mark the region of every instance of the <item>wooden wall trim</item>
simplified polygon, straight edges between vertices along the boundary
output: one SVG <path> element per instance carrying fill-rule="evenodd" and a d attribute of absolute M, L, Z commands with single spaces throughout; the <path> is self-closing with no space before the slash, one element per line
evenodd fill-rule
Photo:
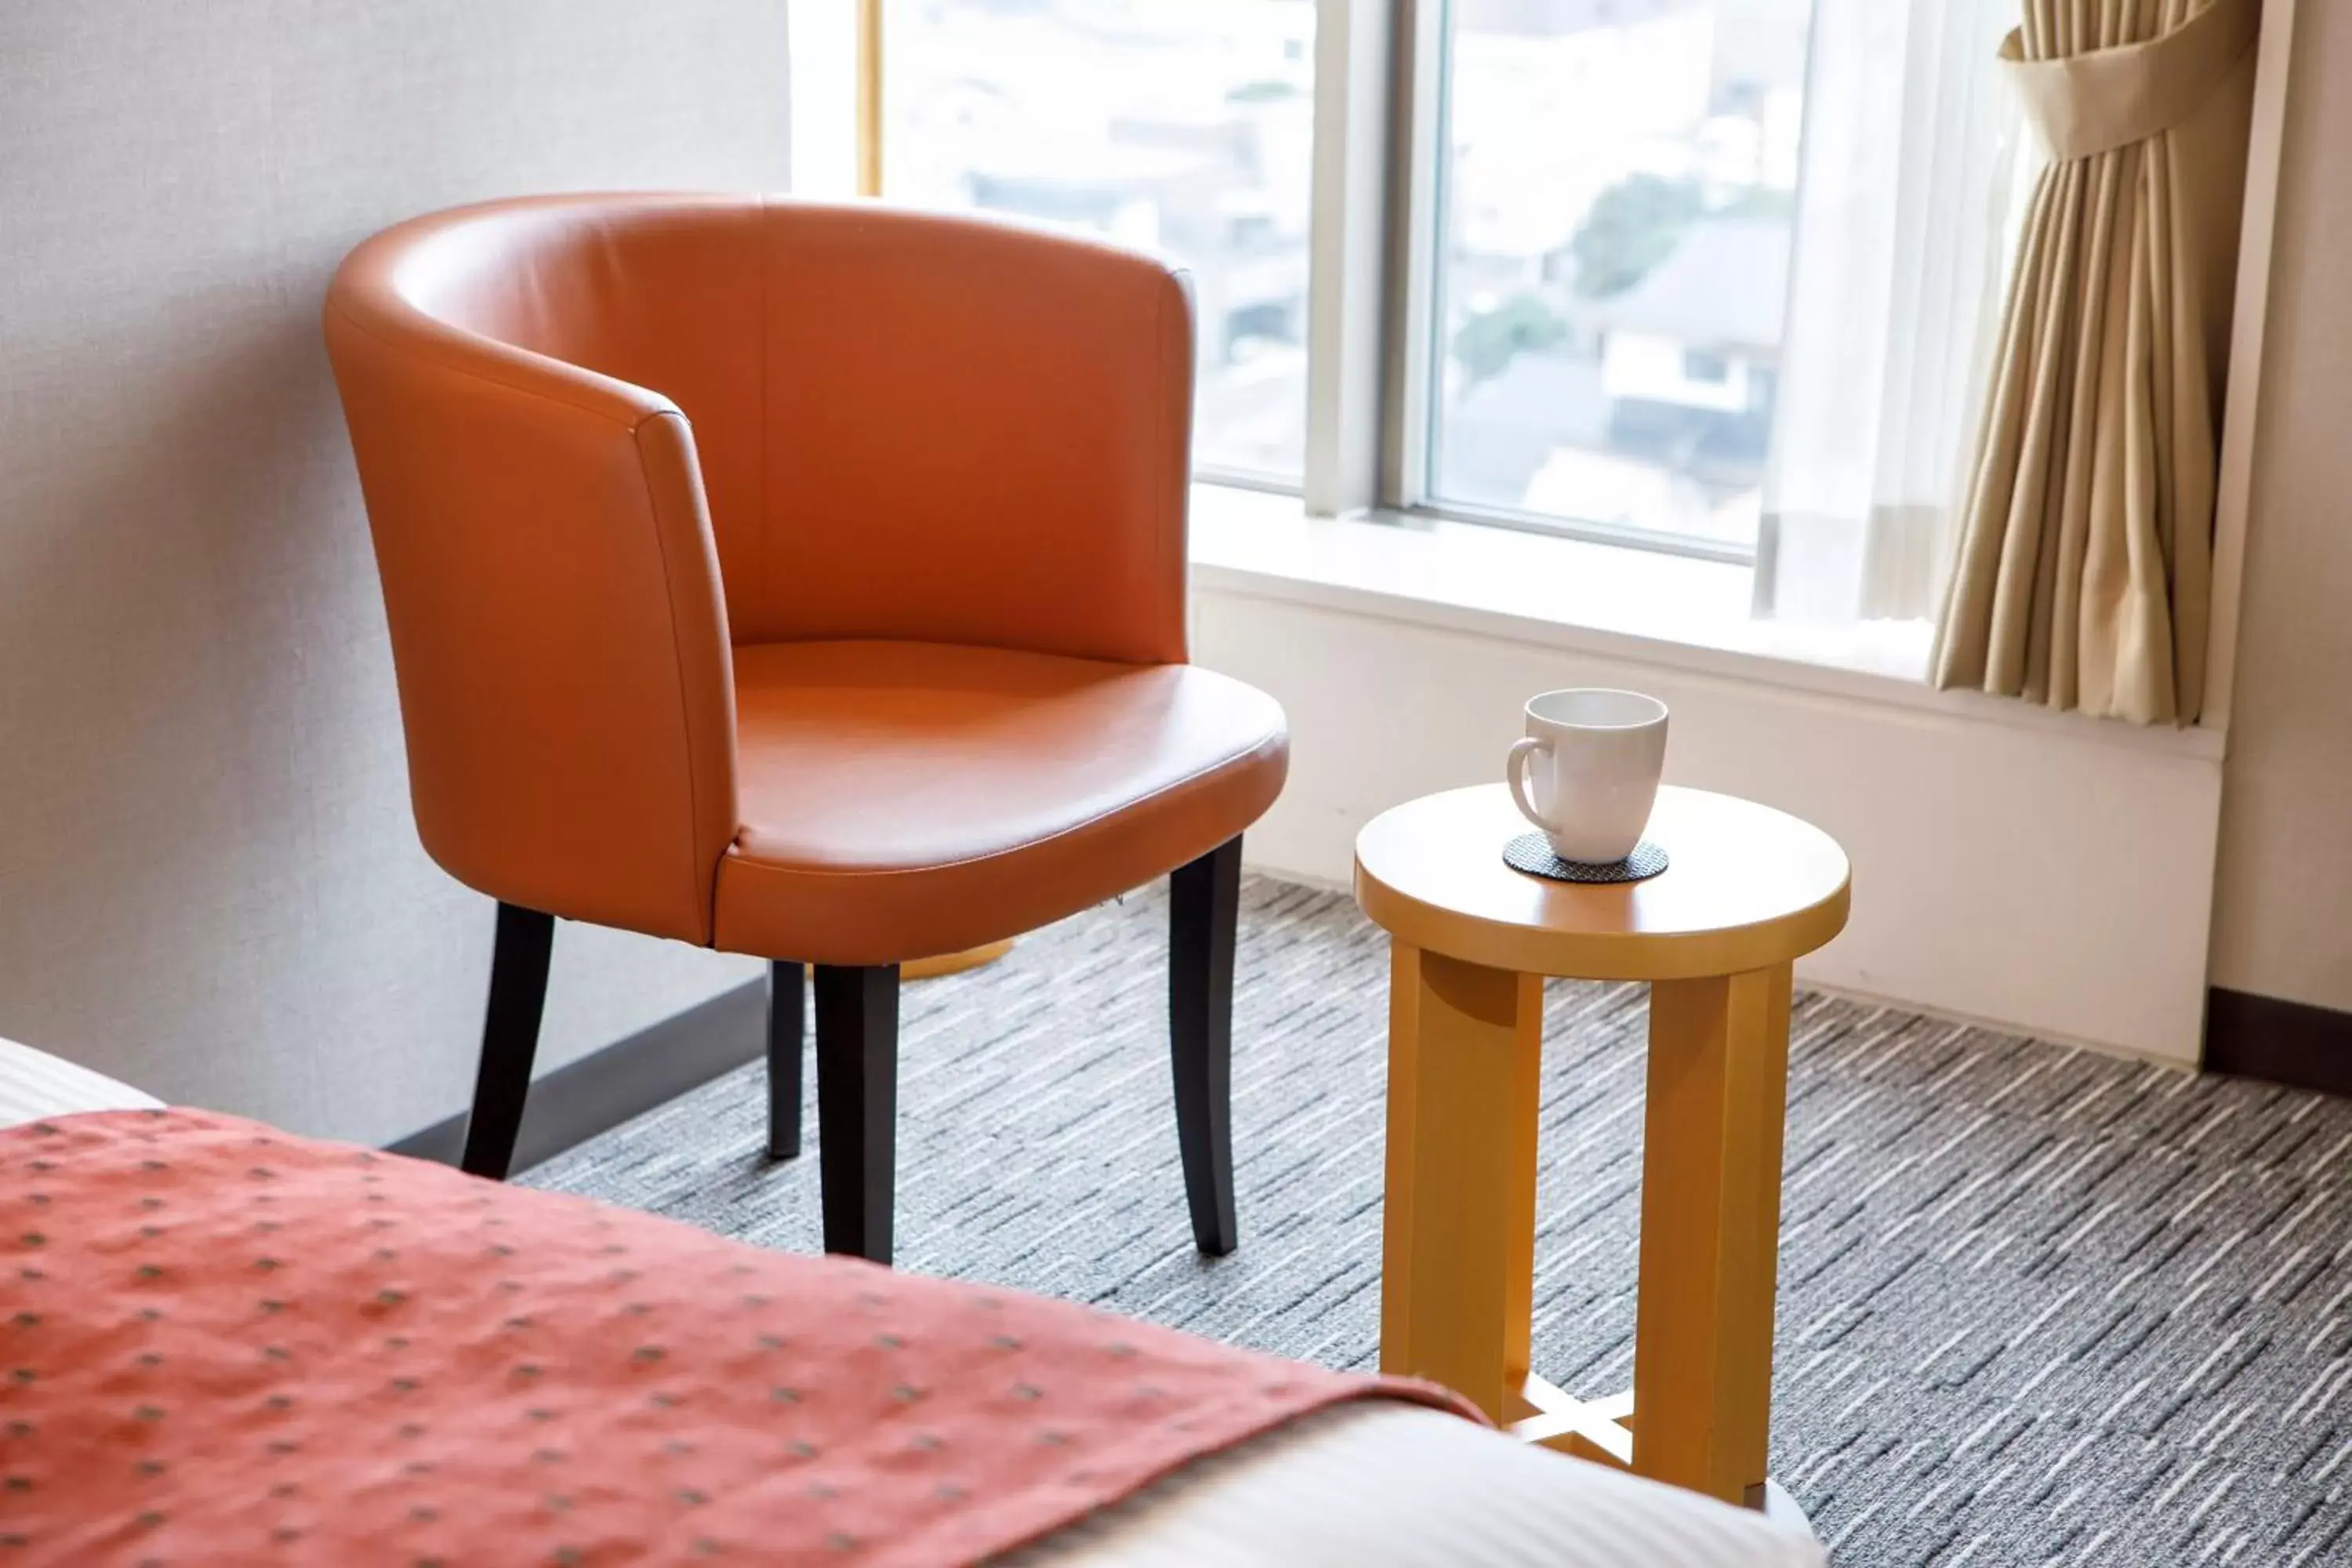
<path fill-rule="evenodd" d="M 2203 1065 L 2205 1069 L 2338 1095 L 2352 1095 L 2352 1013 L 2215 986 L 2209 992 Z"/>
<path fill-rule="evenodd" d="M 512 1166 L 518 1173 L 764 1055 L 768 985 L 763 979 L 745 984 L 545 1074 L 530 1085 Z M 463 1110 L 388 1146 L 393 1152 L 456 1165 L 462 1149 L 467 1115 Z"/>

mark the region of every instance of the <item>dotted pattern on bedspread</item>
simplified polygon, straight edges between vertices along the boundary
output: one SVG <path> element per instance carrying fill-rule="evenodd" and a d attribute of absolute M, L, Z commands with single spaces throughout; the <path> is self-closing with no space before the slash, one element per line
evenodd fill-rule
<path fill-rule="evenodd" d="M 1198 1457 L 1335 1401 L 1384 1391 L 1444 1405 L 1449 1395 L 1280 1362 L 1062 1303 L 730 1243 L 679 1225 L 200 1112 L 122 1111 L 59 1119 L 0 1133 L 0 1564 L 95 1564 L 794 1563 L 928 1564 L 973 1561 L 1057 1529 Z"/>

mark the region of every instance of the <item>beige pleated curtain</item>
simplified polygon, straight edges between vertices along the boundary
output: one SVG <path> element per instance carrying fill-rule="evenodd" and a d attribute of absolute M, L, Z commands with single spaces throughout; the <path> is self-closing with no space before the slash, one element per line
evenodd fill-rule
<path fill-rule="evenodd" d="M 2024 0 L 2024 22 L 2002 45 L 2002 60 L 2053 158 L 2038 179 L 2015 263 L 1931 670 L 1938 687 L 1966 687 L 2143 723 L 2193 721 L 2202 704 L 2219 423 L 2244 174 L 2259 0 Z"/>

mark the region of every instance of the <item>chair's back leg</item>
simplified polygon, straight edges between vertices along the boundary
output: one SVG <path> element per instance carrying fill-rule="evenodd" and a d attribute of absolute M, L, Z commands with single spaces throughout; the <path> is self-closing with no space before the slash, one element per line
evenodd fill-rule
<path fill-rule="evenodd" d="M 898 964 L 857 967 L 818 965 L 814 973 L 824 1249 L 888 1264 L 892 1256 L 895 1163 L 896 1073 L 899 976 Z"/>
<path fill-rule="evenodd" d="M 768 1154 L 773 1159 L 795 1159 L 802 1152 L 803 1072 L 805 1043 L 803 965 L 796 962 L 778 961 L 771 963 L 766 1057 L 769 1104 Z"/>
<path fill-rule="evenodd" d="M 1242 842 L 1239 837 L 1178 869 L 1171 877 L 1170 1014 L 1178 1135 L 1189 1206 L 1197 1246 L 1205 1254 L 1223 1257 L 1237 1245 L 1230 1125 L 1231 1025 Z"/>
<path fill-rule="evenodd" d="M 554 921 L 553 916 L 502 902 L 498 905 L 493 963 L 477 1080 L 460 1164 L 465 1173 L 503 1180 L 509 1173 L 526 1100 L 545 1001 Z"/>

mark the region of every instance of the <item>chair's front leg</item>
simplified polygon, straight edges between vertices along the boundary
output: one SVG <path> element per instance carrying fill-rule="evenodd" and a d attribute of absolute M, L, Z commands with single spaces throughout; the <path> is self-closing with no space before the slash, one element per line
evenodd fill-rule
<path fill-rule="evenodd" d="M 895 1162 L 896 1069 L 899 977 L 898 964 L 856 967 L 818 965 L 814 972 L 821 1188 L 824 1250 L 887 1264 L 892 1258 Z"/>
<path fill-rule="evenodd" d="M 509 1173 L 521 1123 L 542 1016 L 550 967 L 554 921 L 552 915 L 502 902 L 498 905 L 491 977 L 476 1085 L 459 1166 L 467 1173 L 503 1180 Z"/>
<path fill-rule="evenodd" d="M 1197 1246 L 1205 1254 L 1223 1257 L 1237 1246 L 1230 1121 L 1231 1029 L 1242 842 L 1239 836 L 1175 871 L 1171 878 L 1170 1011 L 1177 1124 L 1188 1202 Z"/>

